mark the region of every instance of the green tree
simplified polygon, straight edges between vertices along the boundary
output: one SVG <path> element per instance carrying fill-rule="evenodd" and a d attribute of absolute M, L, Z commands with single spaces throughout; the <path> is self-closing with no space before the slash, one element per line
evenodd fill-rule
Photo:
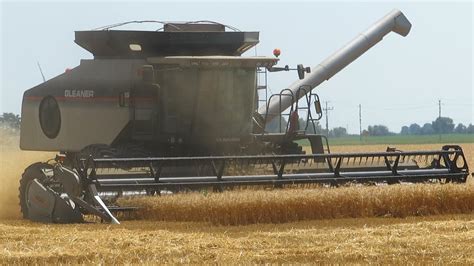
<path fill-rule="evenodd" d="M 401 129 L 400 134 L 403 135 L 409 135 L 410 133 L 409 127 L 407 126 L 403 126 Z"/>
<path fill-rule="evenodd" d="M 0 117 L 0 123 L 1 123 L 6 126 L 10 127 L 14 129 L 18 129 L 20 128 L 21 120 L 20 116 L 12 113 L 3 113 Z"/>
<path fill-rule="evenodd" d="M 409 134 L 414 135 L 420 134 L 421 133 L 421 129 L 420 125 L 416 124 L 418 123 L 414 123 L 409 126 Z"/>
<path fill-rule="evenodd" d="M 283 116 L 278 116 L 280 117 L 275 117 L 271 122 L 266 125 L 265 130 L 266 132 L 273 133 L 282 133 L 286 131 L 287 121 Z"/>
<path fill-rule="evenodd" d="M 466 130 L 466 133 L 470 134 L 474 134 L 474 126 L 473 124 L 469 124 L 469 125 Z"/>
<path fill-rule="evenodd" d="M 370 136 L 384 136 L 392 134 L 389 131 L 387 126 L 383 125 L 375 125 L 373 126 L 369 126 L 367 131 Z"/>
<path fill-rule="evenodd" d="M 431 123 L 425 123 L 421 129 L 420 133 L 423 135 L 427 135 L 434 134 L 435 132 Z"/>
<path fill-rule="evenodd" d="M 347 129 L 343 127 L 337 127 L 330 130 L 330 134 L 329 135 L 333 137 L 342 137 L 347 135 Z"/>
<path fill-rule="evenodd" d="M 307 123 L 305 119 L 300 117 L 299 120 L 299 124 L 300 130 L 305 130 L 306 128 L 306 133 L 311 134 L 321 134 L 322 132 L 321 126 L 319 123 L 319 121 L 314 121 L 314 126 L 313 128 L 313 123 L 310 121 Z M 307 129 L 306 127 L 307 125 Z"/>
<path fill-rule="evenodd" d="M 452 119 L 448 117 L 439 117 L 434 121 L 432 123 L 433 128 L 435 132 L 436 133 L 441 134 L 452 133 L 455 126 Z"/>
<path fill-rule="evenodd" d="M 461 133 L 459 134 L 467 133 L 467 127 L 461 123 L 459 123 L 454 130 L 455 133 Z"/>

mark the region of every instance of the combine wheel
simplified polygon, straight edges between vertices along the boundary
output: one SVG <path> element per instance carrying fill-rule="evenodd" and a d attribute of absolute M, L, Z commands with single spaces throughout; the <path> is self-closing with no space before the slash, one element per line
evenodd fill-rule
<path fill-rule="evenodd" d="M 20 206 L 23 218 L 38 222 L 57 223 L 66 223 L 83 222 L 82 214 L 72 201 L 68 199 L 66 195 L 61 192 L 62 188 L 60 184 L 54 181 L 54 169 L 52 165 L 38 162 L 29 166 L 24 172 L 20 181 L 19 194 Z"/>
<path fill-rule="evenodd" d="M 26 168 L 20 180 L 19 195 L 21 212 L 23 216 L 26 220 L 29 216 L 29 209 L 30 207 L 29 202 L 28 195 L 27 191 L 29 191 L 31 183 L 35 179 L 41 183 L 47 178 L 43 170 L 53 170 L 52 166 L 48 164 L 39 162 L 34 164 L 33 164 Z"/>

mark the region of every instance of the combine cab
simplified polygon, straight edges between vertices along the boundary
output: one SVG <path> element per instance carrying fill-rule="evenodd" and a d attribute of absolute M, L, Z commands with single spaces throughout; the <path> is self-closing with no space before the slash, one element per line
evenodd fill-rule
<path fill-rule="evenodd" d="M 111 30 L 111 26 L 98 30 L 76 32 L 76 43 L 94 55 L 93 60 L 82 60 L 79 66 L 25 92 L 22 105 L 21 148 L 25 150 L 61 151 L 51 163 L 35 163 L 25 170 L 20 183 L 20 200 L 23 217 L 34 221 L 66 223 L 83 221 L 84 214 L 95 215 L 108 222 L 118 223 L 113 212 L 134 209 L 116 206 L 115 200 L 122 195 L 157 195 L 164 191 L 178 192 L 183 190 L 210 189 L 221 191 L 232 186 L 269 185 L 277 187 L 313 183 L 336 184 L 351 182 L 389 183 L 438 181 L 445 182 L 465 182 L 469 171 L 462 150 L 459 146 L 445 146 L 436 151 L 405 152 L 389 149 L 385 152 L 337 154 L 330 152 L 327 138 L 316 133 L 315 121 L 321 118 L 321 109 L 318 96 L 312 89 L 330 78 L 380 41 L 384 36 L 392 31 L 406 37 L 412 26 L 400 11 L 394 10 L 316 67 L 307 69 L 300 64 L 295 68 L 277 66 L 278 57 L 242 57 L 243 53 L 258 44 L 259 32 L 242 32 L 221 24 L 208 22 L 165 23 L 159 32 Z M 297 70 L 299 79 L 281 92 L 268 97 L 261 77 L 273 72 Z M 279 124 L 279 132 L 267 132 L 268 125 L 287 115 L 288 125 Z M 310 150 L 305 151 L 299 144 L 302 140 L 310 144 Z M 300 116 L 304 116 L 306 124 L 301 126 L 298 122 Z"/>

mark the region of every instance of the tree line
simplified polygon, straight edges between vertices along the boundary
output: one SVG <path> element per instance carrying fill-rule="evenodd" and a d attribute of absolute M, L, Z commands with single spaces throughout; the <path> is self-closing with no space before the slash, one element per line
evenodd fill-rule
<path fill-rule="evenodd" d="M 408 126 L 403 126 L 399 133 L 390 132 L 387 126 L 381 125 L 377 125 L 369 126 L 368 129 L 363 131 L 362 134 L 366 136 L 383 136 L 400 134 L 401 135 L 422 135 L 445 134 L 455 133 L 460 134 L 474 134 L 474 125 L 470 124 L 467 126 L 461 123 L 456 125 L 452 119 L 448 117 L 439 117 L 435 120 L 430 123 L 426 123 L 422 126 L 416 123 L 413 123 Z"/>
<path fill-rule="evenodd" d="M 456 125 L 452 119 L 448 117 L 439 117 L 430 123 L 426 123 L 422 126 L 416 123 L 413 123 L 407 126 L 402 127 L 399 133 L 393 132 L 390 131 L 386 125 L 370 125 L 362 131 L 362 136 L 384 136 L 401 134 L 399 135 L 422 135 L 445 134 L 455 133 L 460 134 L 474 134 L 474 124 L 465 125 L 461 123 Z M 315 125 L 314 128 L 310 122 L 306 128 L 307 122 L 303 118 L 299 118 L 299 130 L 304 130 L 305 128 L 307 133 L 323 134 L 332 137 L 341 137 L 349 135 L 346 128 L 342 127 L 336 127 L 328 131 L 324 130 L 318 121 L 314 121 Z M 275 119 L 268 124 L 266 128 L 267 132 L 275 133 L 280 132 L 285 132 L 288 123 L 285 117 L 281 116 L 280 119 Z"/>
<path fill-rule="evenodd" d="M 416 123 L 413 123 L 408 126 L 403 126 L 399 133 L 390 132 L 387 126 L 383 125 L 378 125 L 368 126 L 367 130 L 365 130 L 361 133 L 365 136 L 383 136 L 400 134 L 401 135 L 422 135 L 445 134 L 455 133 L 460 134 L 474 134 L 474 125 L 470 124 L 467 126 L 461 123 L 455 125 L 453 119 L 446 117 L 439 117 L 435 120 L 430 123 L 426 123 L 422 126 Z"/>
<path fill-rule="evenodd" d="M 455 125 L 452 119 L 448 117 L 439 117 L 431 123 L 425 123 L 422 127 L 416 123 L 414 123 L 408 126 L 402 126 L 400 134 L 403 135 L 420 135 L 441 134 L 457 133 L 460 134 L 474 134 L 474 125 L 470 124 L 467 126 L 460 123 Z"/>
<path fill-rule="evenodd" d="M 0 127 L 4 128 L 15 129 L 13 130 L 18 130 L 20 129 L 21 119 L 19 115 L 11 113 L 2 113 L 4 114 L 0 115 Z"/>

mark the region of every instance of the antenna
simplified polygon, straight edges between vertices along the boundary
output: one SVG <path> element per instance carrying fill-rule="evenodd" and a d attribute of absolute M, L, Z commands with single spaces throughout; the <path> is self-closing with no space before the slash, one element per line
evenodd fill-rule
<path fill-rule="evenodd" d="M 46 81 L 45 78 L 45 77 L 42 70 L 40 63 L 37 61 L 37 65 L 41 74 L 41 75 L 44 83 Z"/>

